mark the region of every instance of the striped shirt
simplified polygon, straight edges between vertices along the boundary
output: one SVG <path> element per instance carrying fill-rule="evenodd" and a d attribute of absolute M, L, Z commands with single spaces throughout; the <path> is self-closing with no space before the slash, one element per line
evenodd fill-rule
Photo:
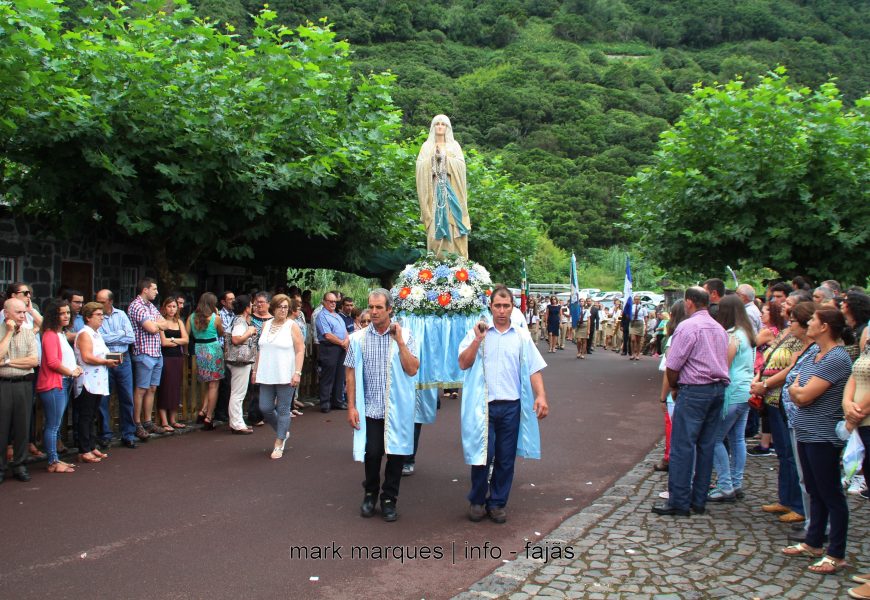
<path fill-rule="evenodd" d="M 110 351 L 124 353 L 129 350 L 129 345 L 135 341 L 133 327 L 127 314 L 120 310 L 113 308 L 112 313 L 105 313 L 99 332 Z"/>
<path fill-rule="evenodd" d="M 382 334 L 378 333 L 372 325 L 366 327 L 365 338 L 363 342 L 363 389 L 365 396 L 365 414 L 366 418 L 385 419 L 385 399 L 388 375 L 388 371 L 390 367 L 390 350 L 392 338 L 389 334 L 389 328 Z M 410 330 L 403 328 L 403 335 L 406 339 L 406 345 L 413 356 L 417 356 L 416 344 Z M 353 344 L 350 344 L 343 366 L 354 369 L 356 358 Z"/>
<path fill-rule="evenodd" d="M 805 443 L 816 443 L 829 442 L 841 448 L 845 444 L 837 435 L 835 430 L 837 422 L 843 419 L 842 402 L 844 389 L 851 374 L 852 364 L 848 353 L 843 346 L 835 346 L 817 361 L 819 349 L 815 344 L 805 354 L 797 375 L 797 384 L 802 388 L 815 376 L 830 383 L 828 389 L 807 406 L 797 408 L 793 423 L 797 441 Z"/>
<path fill-rule="evenodd" d="M 2 358 L 1 364 L 7 357 L 12 360 L 32 356 L 37 357 L 37 341 L 32 328 L 22 327 L 12 337 L 9 343 L 8 351 Z M 23 369 L 4 365 L 0 365 L 0 377 L 11 378 L 24 376 L 33 373 L 33 368 Z M 0 321 L 0 338 L 5 337 L 7 330 L 5 321 Z"/>
<path fill-rule="evenodd" d="M 157 358 L 162 357 L 160 337 L 159 332 L 153 333 L 148 333 L 143 326 L 144 322 L 151 320 L 157 322 L 160 318 L 160 313 L 153 303 L 143 300 L 142 296 L 137 296 L 129 306 L 128 311 L 134 334 L 134 348 L 133 353 L 136 355 L 143 354 Z"/>
<path fill-rule="evenodd" d="M 710 316 L 707 310 L 702 308 L 680 323 L 673 334 L 673 339 L 666 360 L 666 368 L 679 372 L 678 384 L 683 385 L 704 385 L 716 382 L 730 383 L 727 357 L 729 338 L 724 328 Z"/>

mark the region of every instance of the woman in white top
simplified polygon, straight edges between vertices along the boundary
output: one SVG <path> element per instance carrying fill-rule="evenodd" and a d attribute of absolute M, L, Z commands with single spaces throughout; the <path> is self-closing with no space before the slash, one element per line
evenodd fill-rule
<path fill-rule="evenodd" d="M 252 381 L 259 385 L 259 407 L 265 421 L 276 430 L 276 438 L 271 458 L 278 459 L 282 457 L 286 440 L 289 436 L 289 428 L 294 392 L 300 381 L 304 357 L 304 344 L 301 330 L 297 324 L 289 318 L 291 299 L 283 294 L 274 295 L 269 308 L 274 318 L 264 323 L 258 344 L 259 349 L 252 374 Z"/>
<path fill-rule="evenodd" d="M 252 367 L 256 356 L 257 330 L 251 323 L 251 312 L 252 306 L 249 296 L 243 294 L 236 297 L 233 303 L 234 318 L 230 327 L 230 343 L 226 355 L 227 364 L 231 375 L 230 394 L 228 408 L 230 429 L 233 434 L 253 434 L 253 429 L 247 426 L 243 417 L 242 405 L 247 393 Z"/>
<path fill-rule="evenodd" d="M 75 337 L 75 352 L 78 364 L 83 371 L 76 382 L 77 395 L 73 402 L 77 412 L 75 424 L 79 440 L 79 461 L 91 463 L 99 462 L 108 456 L 95 449 L 95 440 L 92 430 L 95 416 L 103 396 L 109 394 L 108 368 L 117 366 L 120 361 L 106 358 L 109 351 L 99 331 L 103 321 L 103 304 L 95 302 L 89 302 L 83 306 L 81 313 L 85 324 Z"/>

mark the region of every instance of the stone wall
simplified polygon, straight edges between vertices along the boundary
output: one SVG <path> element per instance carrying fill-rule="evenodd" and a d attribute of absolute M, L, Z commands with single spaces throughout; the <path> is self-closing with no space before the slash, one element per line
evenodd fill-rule
<path fill-rule="evenodd" d="M 88 263 L 93 266 L 93 290 L 82 290 L 89 299 L 92 293 L 105 287 L 118 292 L 122 290 L 124 268 L 135 269 L 134 278 L 154 274 L 147 256 L 137 249 L 112 242 L 106 242 L 85 234 L 77 235 L 74 239 L 62 240 L 47 232 L 36 223 L 3 215 L 0 219 L 0 257 L 18 258 L 17 276 L 33 288 L 35 304 L 42 307 L 43 302 L 54 295 L 61 285 L 62 262 L 69 261 Z M 127 304 L 130 298 L 118 297 L 119 304 Z"/>

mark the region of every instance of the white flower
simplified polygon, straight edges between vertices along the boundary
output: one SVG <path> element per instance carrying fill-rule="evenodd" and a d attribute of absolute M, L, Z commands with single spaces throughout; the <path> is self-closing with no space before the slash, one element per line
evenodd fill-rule
<path fill-rule="evenodd" d="M 472 267 L 477 273 L 481 283 L 486 284 L 491 283 L 490 275 L 486 268 L 477 263 Z"/>
<path fill-rule="evenodd" d="M 464 283 L 458 286 L 458 291 L 461 298 L 465 299 L 470 298 L 474 296 L 474 289 L 470 286 Z"/>
<path fill-rule="evenodd" d="M 413 300 L 419 302 L 425 298 L 425 292 L 423 287 L 417 286 L 413 286 L 410 293 L 409 297 Z"/>

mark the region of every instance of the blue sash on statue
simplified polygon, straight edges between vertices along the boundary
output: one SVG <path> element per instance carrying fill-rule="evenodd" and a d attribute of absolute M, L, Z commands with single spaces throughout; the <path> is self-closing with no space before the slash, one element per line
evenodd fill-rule
<path fill-rule="evenodd" d="M 461 411 L 461 431 L 465 463 L 471 465 L 486 465 L 489 425 L 485 365 L 486 337 L 480 345 L 474 364 L 465 372 Z M 521 340 L 520 353 L 521 411 L 517 455 L 524 458 L 540 459 L 541 452 L 539 426 L 537 416 L 534 411 L 534 397 L 530 379 L 529 354 L 535 350 L 534 345 L 528 330 L 515 328 Z"/>
<path fill-rule="evenodd" d="M 449 225 L 448 214 L 448 206 L 461 237 L 468 234 L 468 230 L 462 222 L 463 213 L 457 196 L 448 182 L 440 183 L 436 180 L 435 189 L 435 239 L 452 239 Z"/>
<path fill-rule="evenodd" d="M 402 368 L 397 342 L 391 340 L 390 345 L 389 368 L 386 385 L 384 439 L 386 454 L 405 455 L 413 454 L 414 444 L 415 378 L 407 375 Z M 353 459 L 360 462 L 364 460 L 366 443 L 365 399 L 364 387 L 363 360 L 368 326 L 350 335 L 350 343 L 353 347 L 355 360 L 354 368 L 355 376 L 355 404 L 360 416 L 360 430 L 354 430 L 353 445 Z"/>

